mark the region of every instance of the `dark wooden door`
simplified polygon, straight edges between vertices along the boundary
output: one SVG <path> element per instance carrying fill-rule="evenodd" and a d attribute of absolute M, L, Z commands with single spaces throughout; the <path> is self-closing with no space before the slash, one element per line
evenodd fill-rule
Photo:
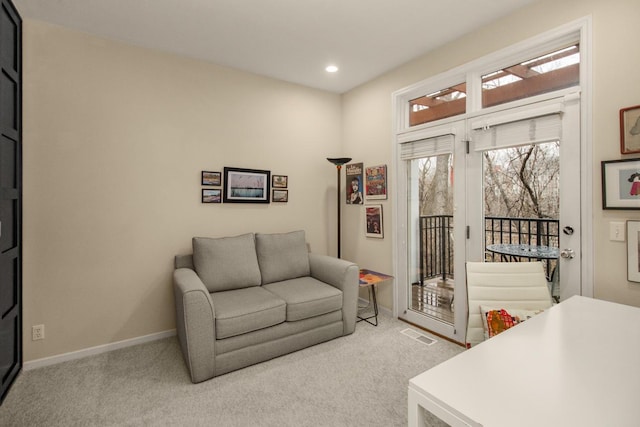
<path fill-rule="evenodd" d="M 22 252 L 21 248 L 22 234 L 22 201 L 21 98 L 22 90 L 21 19 L 10 0 L 0 0 L 1 9 L 0 18 L 0 402 L 4 399 L 22 366 Z"/>

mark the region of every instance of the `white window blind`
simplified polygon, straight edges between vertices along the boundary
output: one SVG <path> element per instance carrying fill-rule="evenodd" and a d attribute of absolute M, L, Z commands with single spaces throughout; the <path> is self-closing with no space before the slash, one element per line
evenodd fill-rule
<path fill-rule="evenodd" d="M 475 151 L 481 151 L 521 145 L 556 141 L 560 141 L 562 136 L 562 122 L 560 113 L 552 114 L 519 120 L 500 124 L 487 125 L 480 121 L 472 123 L 472 146 Z"/>
<path fill-rule="evenodd" d="M 454 152 L 453 151 L 454 135 L 450 134 L 443 135 L 400 144 L 400 156 L 401 160 L 409 160 L 440 155 Z"/>

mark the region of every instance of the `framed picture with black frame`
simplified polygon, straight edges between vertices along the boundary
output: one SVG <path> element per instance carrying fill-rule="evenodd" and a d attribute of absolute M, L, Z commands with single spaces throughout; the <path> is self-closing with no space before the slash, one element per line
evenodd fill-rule
<path fill-rule="evenodd" d="M 221 203 L 221 189 L 202 189 L 202 203 Z"/>
<path fill-rule="evenodd" d="M 288 176 L 282 175 L 273 175 L 272 178 L 272 187 L 275 188 L 287 188 L 288 186 Z"/>
<path fill-rule="evenodd" d="M 270 195 L 271 187 L 270 183 L 271 177 L 271 172 L 267 170 L 248 169 L 231 167 L 224 167 L 224 182 L 223 203 L 270 203 Z"/>
<path fill-rule="evenodd" d="M 201 173 L 201 183 L 202 185 L 211 186 L 220 186 L 221 184 L 221 172 L 203 171 Z"/>
<path fill-rule="evenodd" d="M 285 203 L 288 202 L 288 190 L 284 189 L 275 189 L 274 187 L 273 191 L 272 200 L 274 203 L 277 202 L 281 202 Z"/>
<path fill-rule="evenodd" d="M 640 159 L 622 159 L 622 160 L 601 161 L 602 179 L 602 205 L 603 209 L 619 210 L 640 210 Z"/>

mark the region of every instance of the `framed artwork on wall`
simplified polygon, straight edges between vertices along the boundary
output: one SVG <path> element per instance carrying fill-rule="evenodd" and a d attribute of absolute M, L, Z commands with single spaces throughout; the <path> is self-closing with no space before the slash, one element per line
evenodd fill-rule
<path fill-rule="evenodd" d="M 272 178 L 272 187 L 275 188 L 287 188 L 288 186 L 288 176 L 280 175 L 273 175 Z"/>
<path fill-rule="evenodd" d="M 288 190 L 277 189 L 273 189 L 272 200 L 274 202 L 288 202 Z"/>
<path fill-rule="evenodd" d="M 365 233 L 366 237 L 383 238 L 383 222 L 382 205 L 365 205 L 365 220 L 366 228 Z"/>
<path fill-rule="evenodd" d="M 386 165 L 378 165 L 380 166 L 367 167 L 365 170 L 366 194 L 366 200 L 387 199 L 387 169 Z"/>
<path fill-rule="evenodd" d="M 351 164 L 347 164 L 345 168 L 346 178 L 346 204 L 358 204 L 360 205 L 364 203 L 363 192 L 363 163 L 353 163 Z"/>
<path fill-rule="evenodd" d="M 221 173 L 219 172 L 206 171 L 202 171 L 201 175 L 202 179 L 201 182 L 202 185 L 213 186 L 220 186 L 221 184 Z"/>
<path fill-rule="evenodd" d="M 202 203 L 221 203 L 221 189 L 202 189 Z"/>
<path fill-rule="evenodd" d="M 622 210 L 640 210 L 640 159 L 625 159 L 621 160 L 601 161 L 602 177 L 602 189 L 603 209 Z"/>
<path fill-rule="evenodd" d="M 621 154 L 640 153 L 640 105 L 626 108 L 620 110 L 620 134 Z"/>
<path fill-rule="evenodd" d="M 248 169 L 229 167 L 224 167 L 224 182 L 223 203 L 270 203 L 270 185 L 271 175 L 270 171 L 264 170 Z"/>

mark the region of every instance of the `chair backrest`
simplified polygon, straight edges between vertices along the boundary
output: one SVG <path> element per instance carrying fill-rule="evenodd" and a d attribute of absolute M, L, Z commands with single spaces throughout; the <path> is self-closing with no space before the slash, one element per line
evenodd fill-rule
<path fill-rule="evenodd" d="M 468 347 L 484 341 L 484 335 L 482 317 L 480 306 L 489 306 L 497 308 L 507 308 L 533 310 L 543 310 L 552 307 L 552 301 L 543 267 L 541 262 L 466 262 L 466 274 L 468 305 L 468 321 L 465 341 Z"/>

